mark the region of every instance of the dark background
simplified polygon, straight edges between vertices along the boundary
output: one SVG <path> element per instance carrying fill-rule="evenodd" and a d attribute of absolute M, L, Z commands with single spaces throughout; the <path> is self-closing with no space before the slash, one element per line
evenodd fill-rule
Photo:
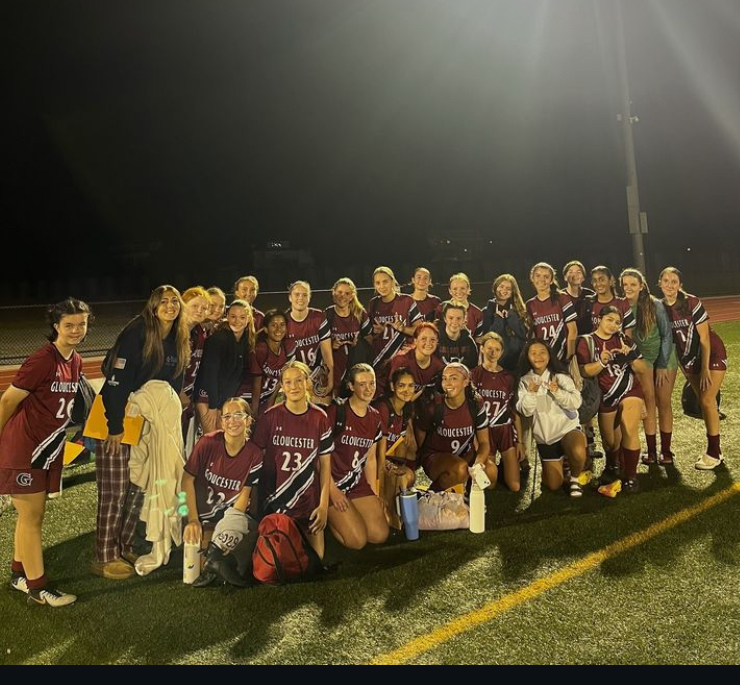
<path fill-rule="evenodd" d="M 297 277 L 307 277 L 320 289 L 346 273 L 366 287 L 375 264 L 390 264 L 404 281 L 415 264 L 429 264 L 439 282 L 461 268 L 482 282 L 510 269 L 523 278 L 529 265 L 543 259 L 559 266 L 572 256 L 618 269 L 632 262 L 626 212 L 612 0 L 298 0 L 149 2 L 4 2 L 2 13 L 3 87 L 3 264 L 0 293 L 3 304 L 48 300 L 69 292 L 88 299 L 142 297 L 161 282 L 230 286 L 237 275 L 254 271 L 266 289 L 280 289 Z M 639 120 L 634 129 L 642 209 L 648 212 L 647 253 L 651 279 L 668 262 L 684 268 L 688 289 L 703 293 L 740 292 L 740 87 L 740 4 L 730 0 L 626 0 L 623 5 L 632 101 Z M 269 241 L 284 248 L 264 250 Z"/>

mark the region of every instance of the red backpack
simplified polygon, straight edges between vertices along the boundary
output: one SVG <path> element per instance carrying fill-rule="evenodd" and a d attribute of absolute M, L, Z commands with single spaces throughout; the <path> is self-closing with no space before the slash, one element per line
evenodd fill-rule
<path fill-rule="evenodd" d="M 279 584 L 304 579 L 313 573 L 321 564 L 317 555 L 294 520 L 286 514 L 273 513 L 266 516 L 259 522 L 257 542 L 252 557 L 254 578 L 260 582 L 268 584 Z"/>

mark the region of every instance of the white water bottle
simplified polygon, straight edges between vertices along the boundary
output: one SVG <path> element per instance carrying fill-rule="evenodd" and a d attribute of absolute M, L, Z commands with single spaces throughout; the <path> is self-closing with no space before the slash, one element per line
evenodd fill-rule
<path fill-rule="evenodd" d="M 191 543 L 185 542 L 183 548 L 183 583 L 188 584 L 192 584 L 200 575 L 200 543 Z"/>
<path fill-rule="evenodd" d="M 470 494 L 470 504 L 469 527 L 470 532 L 475 533 L 481 533 L 485 532 L 485 495 L 483 491 L 474 480 L 472 484 Z"/>

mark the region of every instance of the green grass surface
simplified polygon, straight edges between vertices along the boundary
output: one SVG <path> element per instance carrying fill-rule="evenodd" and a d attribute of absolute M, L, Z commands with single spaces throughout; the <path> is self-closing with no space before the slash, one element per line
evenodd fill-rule
<path fill-rule="evenodd" d="M 731 369 L 723 387 L 723 450 L 729 466 L 710 474 L 692 469 L 705 444 L 703 423 L 677 415 L 674 443 L 678 461 L 675 470 L 640 467 L 641 494 L 608 500 L 590 492 L 578 503 L 561 494 L 539 494 L 539 484 L 530 482 L 519 496 L 499 488 L 488 496 L 487 533 L 424 533 L 417 544 L 395 539 L 383 546 L 352 554 L 330 545 L 329 556 L 342 562 L 336 574 L 319 582 L 282 587 L 195 589 L 182 585 L 179 553 L 167 567 L 147 577 L 121 582 L 103 580 L 87 573 L 92 556 L 95 501 L 94 471 L 90 465 L 67 473 L 64 496 L 50 504 L 45 525 L 47 572 L 65 589 L 80 595 L 77 605 L 59 610 L 26 607 L 25 597 L 5 584 L 0 591 L 0 663 L 363 663 L 371 660 L 554 572 L 583 557 L 704 500 L 740 480 L 740 456 L 736 451 L 740 374 Z M 637 547 L 608 559 L 603 564 L 413 658 L 412 663 L 737 663 L 740 659 L 740 494 Z M 7 513 L 0 518 L 0 568 L 8 569 L 15 516 Z M 730 359 L 740 358 L 740 323 L 716 326 L 728 346 Z M 530 506 L 532 487 L 538 495 Z"/>

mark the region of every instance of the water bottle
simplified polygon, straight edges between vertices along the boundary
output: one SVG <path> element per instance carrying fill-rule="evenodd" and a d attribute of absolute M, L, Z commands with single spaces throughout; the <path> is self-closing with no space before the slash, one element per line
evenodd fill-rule
<path fill-rule="evenodd" d="M 485 532 L 485 496 L 484 491 L 473 481 L 470 493 L 470 507 L 469 530 L 473 533 L 481 533 Z"/>
<path fill-rule="evenodd" d="M 403 522 L 404 531 L 407 539 L 411 541 L 419 539 L 418 516 L 418 502 L 416 490 L 404 490 L 398 495 L 399 513 Z"/>
<path fill-rule="evenodd" d="M 200 565 L 200 543 L 191 543 L 185 542 L 183 548 L 183 583 L 187 584 L 191 584 L 199 577 L 201 572 Z"/>

